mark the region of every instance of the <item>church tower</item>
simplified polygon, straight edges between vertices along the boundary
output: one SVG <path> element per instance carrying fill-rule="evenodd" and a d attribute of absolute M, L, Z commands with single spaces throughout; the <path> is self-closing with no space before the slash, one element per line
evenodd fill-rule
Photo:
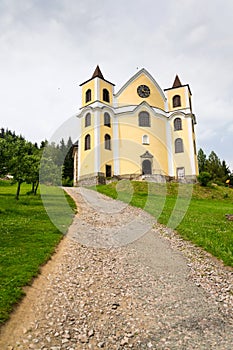
<path fill-rule="evenodd" d="M 113 104 L 114 84 L 113 84 L 105 79 L 98 65 L 97 66 L 91 78 L 80 85 L 82 88 L 82 103 L 80 116 L 81 120 L 81 136 L 79 142 L 79 163 L 80 167 L 78 172 L 80 181 L 88 176 L 92 179 L 98 177 L 111 177 L 114 173 L 113 164 L 112 141 L 113 134 L 112 131 L 112 108 Z"/>
<path fill-rule="evenodd" d="M 113 103 L 113 92 L 114 84 L 104 79 L 103 75 L 98 65 L 97 66 L 91 78 L 80 85 L 82 88 L 82 107 L 85 107 L 95 102 L 101 102 L 105 104 L 112 105 Z"/>
<path fill-rule="evenodd" d="M 173 86 L 164 90 L 168 101 L 168 111 L 170 115 L 170 131 L 171 140 L 170 144 L 174 147 L 170 151 L 173 155 L 170 167 L 171 169 L 171 175 L 181 180 L 187 177 L 186 170 L 189 166 L 191 173 L 197 175 L 198 173 L 198 166 L 196 150 L 196 144 L 194 126 L 196 124 L 196 120 L 195 116 L 192 112 L 192 101 L 191 103 L 192 94 L 188 84 L 182 85 L 180 78 L 176 75 Z M 186 168 L 184 165 L 185 162 Z"/>

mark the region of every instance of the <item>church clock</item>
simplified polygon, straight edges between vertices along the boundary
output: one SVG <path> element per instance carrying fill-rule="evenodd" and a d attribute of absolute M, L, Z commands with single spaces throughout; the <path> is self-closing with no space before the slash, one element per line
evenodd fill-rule
<path fill-rule="evenodd" d="M 140 85 L 139 87 L 138 85 L 137 91 L 138 95 L 143 98 L 145 98 L 149 97 L 150 93 L 150 90 L 148 86 L 146 85 Z"/>

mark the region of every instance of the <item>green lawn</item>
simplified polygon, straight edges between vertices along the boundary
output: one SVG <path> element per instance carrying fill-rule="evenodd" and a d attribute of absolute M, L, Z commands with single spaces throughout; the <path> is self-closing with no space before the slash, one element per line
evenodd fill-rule
<path fill-rule="evenodd" d="M 39 271 L 39 267 L 49 259 L 55 248 L 63 236 L 59 230 L 52 224 L 44 208 L 40 195 L 34 195 L 28 194 L 31 186 L 23 184 L 20 197 L 18 201 L 15 200 L 16 185 L 12 185 L 8 182 L 4 181 L 0 181 L 0 324 L 6 321 L 15 303 L 17 303 L 24 294 L 22 287 L 30 283 Z M 72 221 L 72 215 L 62 210 L 59 211 L 59 198 L 64 196 L 63 190 L 56 191 L 55 196 L 52 187 L 50 190 L 51 194 L 46 196 L 50 199 L 55 212 L 59 212 L 60 219 L 63 223 L 63 232 L 65 232 Z M 75 205 L 71 198 L 67 196 L 66 198 L 73 209 L 73 215 L 75 210 Z"/>
<path fill-rule="evenodd" d="M 161 223 L 173 228 L 185 239 L 190 240 L 197 245 L 202 247 L 207 251 L 223 261 L 226 265 L 233 266 L 233 221 L 227 221 L 224 214 L 233 214 L 233 189 L 219 186 L 210 188 L 205 188 L 198 185 L 179 185 L 175 183 L 161 184 L 155 184 L 143 182 L 126 181 L 120 185 L 116 183 L 112 183 L 108 185 L 100 185 L 92 189 L 97 189 L 98 191 L 116 199 L 117 198 L 130 204 L 142 208 L 152 214 Z"/>

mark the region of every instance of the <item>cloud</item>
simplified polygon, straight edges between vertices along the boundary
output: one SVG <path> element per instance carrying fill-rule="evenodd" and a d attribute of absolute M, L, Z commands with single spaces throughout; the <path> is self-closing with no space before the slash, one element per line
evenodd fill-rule
<path fill-rule="evenodd" d="M 80 104 L 80 91 L 79 84 L 91 77 L 96 65 L 100 64 L 105 78 L 116 84 L 116 91 L 137 71 L 137 67 L 148 69 L 162 88 L 171 87 L 176 73 L 180 76 L 182 83 L 189 83 L 193 94 L 193 105 L 197 120 L 197 143 L 204 148 L 214 150 L 224 156 L 227 148 L 232 147 L 232 119 L 231 114 L 233 81 L 231 72 L 233 55 L 232 17 L 233 3 L 229 0 L 225 0 L 219 7 L 219 2 L 186 0 L 157 2 L 153 0 L 148 0 L 146 3 L 120 0 L 116 2 L 89 0 L 56 0 L 52 1 L 34 0 L 1 0 L 0 5 L 0 67 L 1 71 L 0 88 L 2 92 L 1 101 L 1 124 L 23 134 L 28 138 L 34 140 L 48 139 L 52 132 L 68 118 L 78 111 Z M 233 156 L 227 153 L 229 160 L 233 163 Z"/>

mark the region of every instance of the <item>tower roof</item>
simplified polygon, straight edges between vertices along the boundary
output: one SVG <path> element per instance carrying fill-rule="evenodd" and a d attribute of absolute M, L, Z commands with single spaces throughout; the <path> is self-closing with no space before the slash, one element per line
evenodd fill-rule
<path fill-rule="evenodd" d="M 104 78 L 102 73 L 99 67 L 99 65 L 97 65 L 95 70 L 91 78 L 79 85 L 81 86 L 93 79 L 95 78 L 99 78 L 103 80 L 108 83 L 109 83 L 114 86 L 116 85 L 110 82 L 105 79 Z"/>
<path fill-rule="evenodd" d="M 165 91 L 170 90 L 176 88 L 183 87 L 187 86 L 190 93 L 190 95 L 192 95 L 189 85 L 190 84 L 186 84 L 182 85 L 180 80 L 178 76 L 179 75 L 176 75 L 173 85 L 171 88 L 167 88 L 163 90 Z"/>
<path fill-rule="evenodd" d="M 104 79 L 103 75 L 99 67 L 99 66 L 98 64 L 92 76 L 92 78 L 98 77 L 102 79 Z"/>
<path fill-rule="evenodd" d="M 172 87 L 175 88 L 183 86 L 182 85 L 178 76 L 177 74 L 176 76 Z"/>

